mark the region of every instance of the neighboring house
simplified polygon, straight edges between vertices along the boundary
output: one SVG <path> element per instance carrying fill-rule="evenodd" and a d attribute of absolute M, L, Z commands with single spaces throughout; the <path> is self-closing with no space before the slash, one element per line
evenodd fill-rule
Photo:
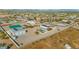
<path fill-rule="evenodd" d="M 62 22 L 68 22 L 68 20 L 62 20 Z"/>
<path fill-rule="evenodd" d="M 36 23 L 36 21 L 32 20 L 28 21 L 27 20 L 27 24 L 30 26 L 34 26 Z"/>
<path fill-rule="evenodd" d="M 67 23 L 59 22 L 61 23 L 57 24 L 57 26 L 64 27 L 69 25 Z"/>
<path fill-rule="evenodd" d="M 25 29 L 22 29 L 24 28 L 20 25 L 13 25 L 8 27 L 10 28 L 9 31 L 6 32 L 10 33 L 8 34 L 12 36 L 11 37 L 15 39 L 20 36 L 25 34 Z"/>
<path fill-rule="evenodd" d="M 8 26 L 12 24 L 7 23 L 3 23 L 5 24 L 0 24 L 0 26 Z"/>
<path fill-rule="evenodd" d="M 75 22 L 74 25 L 75 26 L 79 28 L 79 22 Z"/>
<path fill-rule="evenodd" d="M 41 25 L 40 26 L 40 30 L 44 32 L 48 31 L 48 27 Z"/>
<path fill-rule="evenodd" d="M 4 18 L 0 18 L 0 26 L 7 26 L 11 25 L 15 23 L 17 23 L 17 21 L 15 20 L 7 20 L 9 19 L 5 20 Z"/>

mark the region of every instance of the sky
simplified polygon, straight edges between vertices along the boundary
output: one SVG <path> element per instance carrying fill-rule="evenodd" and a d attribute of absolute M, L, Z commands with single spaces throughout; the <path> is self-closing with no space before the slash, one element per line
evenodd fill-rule
<path fill-rule="evenodd" d="M 77 0 L 0 0 L 0 9 L 79 9 L 79 1 Z"/>

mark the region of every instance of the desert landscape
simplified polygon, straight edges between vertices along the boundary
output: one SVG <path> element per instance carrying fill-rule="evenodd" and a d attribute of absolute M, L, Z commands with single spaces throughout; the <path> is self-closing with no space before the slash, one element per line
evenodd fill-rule
<path fill-rule="evenodd" d="M 36 10 L 28 9 L 29 10 L 25 9 L 14 9 L 8 10 L 10 9 L 6 9 L 4 10 L 0 10 L 0 48 L 2 49 L 6 48 L 4 49 L 78 49 L 79 47 L 79 10 L 69 9 L 57 9 L 59 10 L 51 9 L 53 10 L 49 9 L 45 10 L 34 9 Z"/>

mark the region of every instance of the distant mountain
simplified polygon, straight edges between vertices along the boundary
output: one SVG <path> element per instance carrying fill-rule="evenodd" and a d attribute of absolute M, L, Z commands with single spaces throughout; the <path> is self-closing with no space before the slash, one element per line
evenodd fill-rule
<path fill-rule="evenodd" d="M 0 12 L 8 12 L 6 11 L 11 12 L 79 12 L 79 9 L 0 9 Z"/>

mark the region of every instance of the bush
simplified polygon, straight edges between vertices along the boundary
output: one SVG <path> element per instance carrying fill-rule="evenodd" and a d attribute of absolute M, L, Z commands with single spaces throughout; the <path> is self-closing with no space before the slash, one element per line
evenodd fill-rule
<path fill-rule="evenodd" d="M 34 33 L 39 34 L 39 32 L 37 31 Z"/>

